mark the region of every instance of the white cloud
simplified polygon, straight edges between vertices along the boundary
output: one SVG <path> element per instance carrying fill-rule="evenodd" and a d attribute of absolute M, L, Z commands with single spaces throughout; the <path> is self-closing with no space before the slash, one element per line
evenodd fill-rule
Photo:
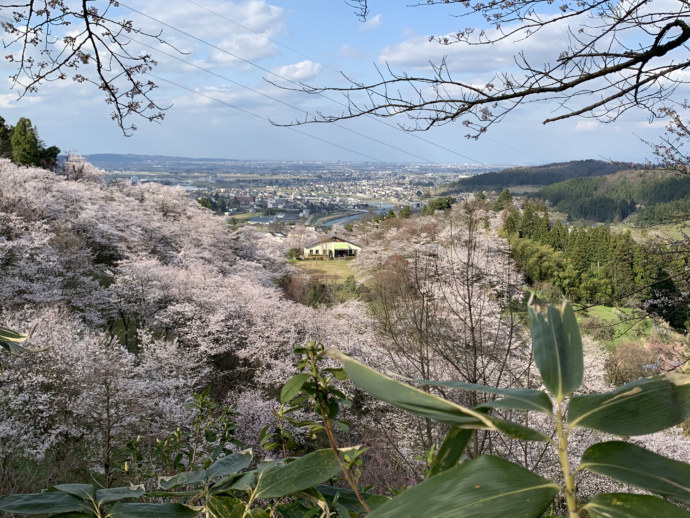
<path fill-rule="evenodd" d="M 249 0 L 239 3 L 220 0 L 206 0 L 203 5 L 208 11 L 182 0 L 147 0 L 146 8 L 141 11 L 168 25 L 163 25 L 149 18 L 123 10 L 126 16 L 134 21 L 134 24 L 153 34 L 163 30 L 161 38 L 180 50 L 191 54 L 179 57 L 186 60 L 203 59 L 214 64 L 228 65 L 243 64 L 243 62 L 228 53 L 234 54 L 244 59 L 252 61 L 280 54 L 278 48 L 270 39 L 276 38 L 284 26 L 285 14 L 283 9 L 269 4 L 263 0 Z M 213 49 L 194 39 L 196 37 L 223 50 Z M 165 50 L 169 53 L 174 53 L 169 47 Z"/>
<path fill-rule="evenodd" d="M 366 32 L 377 28 L 381 25 L 382 21 L 382 14 L 378 14 L 370 18 L 369 18 L 359 26 L 358 31 L 361 32 Z"/>
<path fill-rule="evenodd" d="M 600 124 L 596 121 L 592 120 L 582 120 L 578 121 L 574 129 L 576 131 L 593 131 L 599 128 Z"/>
<path fill-rule="evenodd" d="M 562 24 L 546 25 L 536 33 L 525 39 L 523 33 L 516 34 L 511 37 L 500 40 L 492 44 L 469 46 L 463 43 L 441 44 L 435 39 L 431 41 L 425 36 L 411 37 L 400 43 L 384 47 L 379 54 L 378 63 L 404 69 L 431 70 L 430 62 L 438 66 L 444 58 L 451 74 L 460 73 L 482 74 L 516 70 L 515 55 L 519 52 L 524 52 L 531 64 L 551 62 L 558 58 L 558 53 L 568 46 L 568 33 Z M 504 30 L 508 31 L 510 27 L 505 26 Z M 452 33 L 449 38 L 453 39 Z"/>
<path fill-rule="evenodd" d="M 273 69 L 272 71 L 283 78 L 292 81 L 306 81 L 313 78 L 321 72 L 322 65 L 309 60 L 305 60 L 297 63 L 283 66 Z"/>

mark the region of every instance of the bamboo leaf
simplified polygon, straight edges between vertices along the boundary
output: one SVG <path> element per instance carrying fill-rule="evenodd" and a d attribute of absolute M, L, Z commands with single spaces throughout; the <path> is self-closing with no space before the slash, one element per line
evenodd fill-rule
<path fill-rule="evenodd" d="M 618 493 L 599 495 L 583 507 L 588 513 L 591 518 L 686 518 L 690 518 L 690 513 L 668 502 L 653 496 Z"/>
<path fill-rule="evenodd" d="M 634 485 L 643 489 L 686 504 L 690 504 L 690 464 L 672 460 L 635 445 L 618 441 L 613 441 L 596 444 L 587 449 L 583 455 L 580 467 L 624 483 Z"/>
<path fill-rule="evenodd" d="M 75 512 L 85 512 L 89 511 L 90 507 L 83 499 L 64 492 L 45 492 L 36 494 L 22 494 L 8 495 L 0 498 L 0 511 L 21 514 L 41 514 Z"/>
<path fill-rule="evenodd" d="M 96 491 L 96 501 L 101 504 L 106 503 L 111 503 L 128 498 L 138 498 L 145 493 L 145 489 L 143 485 L 126 487 L 102 489 Z"/>
<path fill-rule="evenodd" d="M 337 475 L 341 470 L 340 464 L 333 451 L 328 448 L 311 453 L 292 462 L 283 467 L 263 473 L 259 479 L 256 491 L 256 498 L 279 498 L 292 493 L 298 492 L 321 483 Z"/>
<path fill-rule="evenodd" d="M 388 377 L 366 366 L 335 349 L 328 349 L 324 354 L 342 362 L 351 380 L 365 391 L 378 399 L 415 414 L 449 425 L 456 425 L 469 429 L 485 429 L 501 431 L 512 437 L 528 440 L 548 441 L 549 437 L 538 431 L 490 416 L 479 410 L 466 408 Z"/>
<path fill-rule="evenodd" d="M 280 399 L 280 403 L 285 404 L 291 400 L 298 394 L 305 382 L 309 381 L 310 375 L 305 373 L 301 373 L 303 374 L 298 374 L 289 379 L 284 385 L 281 390 Z"/>
<path fill-rule="evenodd" d="M 572 308 L 565 300 L 559 309 L 553 306 L 541 307 L 534 307 L 531 299 L 528 307 L 535 362 L 541 374 L 543 383 L 552 395 L 560 400 L 580 387 L 583 379 L 584 365 L 581 339 L 578 325 Z"/>
<path fill-rule="evenodd" d="M 639 380 L 622 386 L 606 394 L 593 394 L 573 397 L 570 401 L 568 415 L 570 428 L 577 427 L 589 428 L 617 435 L 632 436 L 654 433 L 678 424 L 690 417 L 690 375 L 676 374 L 666 374 Z"/>
<path fill-rule="evenodd" d="M 497 457 L 485 455 L 445 471 L 430 478 L 397 496 L 369 515 L 369 518 L 502 518 L 508 517 L 537 518 L 548 507 L 559 490 L 559 486 L 513 463 Z"/>
<path fill-rule="evenodd" d="M 119 502 L 114 505 L 109 514 L 109 518 L 193 518 L 202 514 L 202 510 L 195 510 L 185 505 L 168 503 L 161 504 L 151 503 L 125 503 Z"/>
<path fill-rule="evenodd" d="M 236 498 L 229 496 L 223 496 L 215 495 L 208 498 L 207 507 L 213 518 L 242 518 L 245 510 L 245 504 Z"/>
<path fill-rule="evenodd" d="M 458 427 L 452 427 L 441 446 L 432 464 L 429 476 L 433 476 L 457 465 L 471 438 L 474 430 L 463 429 Z"/>
<path fill-rule="evenodd" d="M 200 471 L 184 472 L 174 476 L 159 477 L 158 481 L 159 485 L 162 489 L 167 490 L 184 485 L 194 485 L 204 483 L 207 481 L 206 470 L 198 470 Z"/>
<path fill-rule="evenodd" d="M 207 480 L 209 481 L 217 477 L 223 477 L 232 474 L 234 474 L 248 467 L 251 462 L 252 458 L 251 450 L 246 450 L 241 452 L 228 455 L 215 461 L 206 471 Z"/>
<path fill-rule="evenodd" d="M 485 407 L 507 408 L 510 409 L 551 413 L 552 409 L 552 404 L 548 395 L 544 392 L 536 389 L 518 388 L 498 388 L 469 383 L 453 381 L 440 381 L 416 380 L 420 385 L 439 386 L 500 395 L 507 397 L 481 405 Z"/>
<path fill-rule="evenodd" d="M 84 500 L 89 500 L 95 498 L 96 494 L 96 491 L 94 486 L 90 484 L 61 484 L 52 487 L 52 489 L 69 494 L 75 496 Z"/>

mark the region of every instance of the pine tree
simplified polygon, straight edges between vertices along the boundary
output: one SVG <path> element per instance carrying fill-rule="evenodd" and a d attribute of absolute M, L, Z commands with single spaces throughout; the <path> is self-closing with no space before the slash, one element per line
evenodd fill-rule
<path fill-rule="evenodd" d="M 407 219 L 411 217 L 412 213 L 410 206 L 405 206 L 400 212 L 398 217 L 400 218 L 398 219 Z"/>

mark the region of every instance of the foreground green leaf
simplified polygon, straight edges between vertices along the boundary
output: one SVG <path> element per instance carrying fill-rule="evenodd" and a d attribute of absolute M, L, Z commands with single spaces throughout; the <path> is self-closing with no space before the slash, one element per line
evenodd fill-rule
<path fill-rule="evenodd" d="M 548 507 L 559 490 L 559 486 L 517 465 L 503 459 L 491 456 L 482 456 L 450 469 L 430 478 L 397 496 L 372 513 L 368 518 L 504 518 L 508 517 L 537 518 Z"/>
<path fill-rule="evenodd" d="M 536 411 L 550 414 L 552 410 L 552 405 L 551 400 L 545 392 L 539 390 L 523 388 L 498 388 L 469 383 L 453 381 L 442 381 L 416 380 L 420 385 L 441 386 L 477 392 L 481 392 L 505 396 L 506 397 L 481 405 L 484 407 L 491 407 L 530 411 Z"/>
<path fill-rule="evenodd" d="M 118 502 L 113 507 L 109 514 L 109 518 L 192 518 L 201 515 L 203 511 L 198 511 L 190 508 L 184 505 L 168 503 L 164 504 L 146 503 L 124 503 Z"/>
<path fill-rule="evenodd" d="M 475 430 L 469 430 L 456 427 L 452 427 L 440 447 L 431 467 L 429 475 L 430 477 L 453 467 L 457 465 L 461 458 Z"/>
<path fill-rule="evenodd" d="M 583 507 L 588 513 L 591 518 L 690 518 L 690 513 L 668 502 L 653 496 L 618 493 L 598 495 L 590 502 Z"/>
<path fill-rule="evenodd" d="M 167 490 L 186 485 L 206 484 L 215 478 L 223 477 L 237 472 L 245 468 L 250 464 L 252 457 L 251 450 L 245 451 L 228 455 L 217 460 L 206 470 L 201 470 L 190 472 L 184 472 L 174 476 L 166 477 L 159 477 L 158 483 L 162 489 Z"/>
<path fill-rule="evenodd" d="M 207 507 L 213 518 L 242 518 L 245 510 L 245 504 L 236 498 L 229 496 L 219 496 L 215 495 L 208 498 Z"/>
<path fill-rule="evenodd" d="M 617 441 L 596 444 L 587 449 L 583 455 L 580 467 L 624 483 L 636 486 L 649 491 L 686 504 L 690 504 L 690 464 L 672 460 L 635 445 Z"/>
<path fill-rule="evenodd" d="M 64 492 L 46 492 L 35 494 L 22 494 L 8 495 L 0 498 L 0 511 L 21 514 L 45 514 L 52 513 L 83 512 L 88 511 L 91 507 L 83 499 Z"/>
<path fill-rule="evenodd" d="M 573 397 L 569 403 L 568 418 L 570 428 L 579 427 L 589 428 L 617 435 L 630 436 L 654 433 L 681 423 L 690 417 L 690 375 L 678 374 L 666 374 L 658 376 L 642 379 L 622 386 L 606 394 L 593 394 Z"/>
<path fill-rule="evenodd" d="M 571 306 L 565 300 L 559 308 L 551 306 L 535 306 L 530 299 L 528 307 L 535 362 L 541 374 L 543 383 L 552 395 L 560 400 L 578 389 L 582 383 L 584 371 L 584 364 L 581 338 L 577 322 Z"/>
<path fill-rule="evenodd" d="M 341 470 L 340 464 L 333 451 L 328 448 L 311 453 L 292 462 L 283 467 L 263 473 L 259 479 L 256 491 L 256 498 L 279 498 L 289 494 L 304 490 L 321 483 L 337 475 Z"/>
<path fill-rule="evenodd" d="M 284 385 L 281 390 L 280 399 L 280 403 L 285 404 L 290 401 L 298 394 L 305 382 L 309 381 L 310 375 L 305 373 L 301 373 L 303 374 L 298 374 L 289 379 Z"/>
<path fill-rule="evenodd" d="M 145 489 L 143 485 L 139 486 L 125 487 L 102 489 L 96 491 L 96 501 L 101 504 L 106 503 L 111 503 L 129 498 L 138 498 L 145 493 Z"/>
<path fill-rule="evenodd" d="M 527 440 L 548 441 L 549 437 L 542 433 L 524 426 L 499 419 L 488 415 L 481 411 L 464 407 L 388 377 L 366 366 L 335 349 L 328 349 L 325 354 L 342 362 L 351 380 L 362 389 L 378 399 L 389 403 L 399 408 L 432 420 L 451 425 L 456 425 L 469 429 L 484 429 L 500 431 L 512 437 Z"/>

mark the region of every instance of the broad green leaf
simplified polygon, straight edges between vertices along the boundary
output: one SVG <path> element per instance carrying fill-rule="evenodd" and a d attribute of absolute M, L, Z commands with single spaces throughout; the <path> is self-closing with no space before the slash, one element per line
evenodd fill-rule
<path fill-rule="evenodd" d="M 605 494 L 599 495 L 583 507 L 588 513 L 591 518 L 690 518 L 690 513 L 668 502 L 653 496 L 620 493 L 616 494 Z"/>
<path fill-rule="evenodd" d="M 455 381 L 440 381 L 416 380 L 420 385 L 441 386 L 466 390 L 501 395 L 507 397 L 480 405 L 483 407 L 491 407 L 540 412 L 551 413 L 552 409 L 552 404 L 548 395 L 544 392 L 539 390 L 523 388 L 498 388 L 475 384 Z"/>
<path fill-rule="evenodd" d="M 145 493 L 145 489 L 143 485 L 137 486 L 102 489 L 96 491 L 96 501 L 102 504 L 105 503 L 111 503 L 128 498 L 138 498 Z"/>
<path fill-rule="evenodd" d="M 570 402 L 568 413 L 569 427 L 589 428 L 617 435 L 632 436 L 654 433 L 678 424 L 690 417 L 690 375 L 676 374 L 665 374 L 658 376 L 639 380 L 622 386 L 606 394 L 593 394 L 573 397 Z"/>
<path fill-rule="evenodd" d="M 498 419 L 478 410 L 466 408 L 388 377 L 366 366 L 335 349 L 328 349 L 324 354 L 342 362 L 351 380 L 365 391 L 378 399 L 389 403 L 399 408 L 432 420 L 469 429 L 484 429 L 500 431 L 512 437 L 527 440 L 548 441 L 549 437 L 542 433 L 524 426 Z"/>
<path fill-rule="evenodd" d="M 430 477 L 453 467 L 457 465 L 471 438 L 474 430 L 463 429 L 458 427 L 452 427 L 448 433 L 437 454 L 433 461 L 429 475 Z"/>
<path fill-rule="evenodd" d="M 181 504 L 166 503 L 162 504 L 150 503 L 125 503 L 119 502 L 114 505 L 109 514 L 109 518 L 191 518 L 202 515 L 202 511 L 196 510 Z"/>
<path fill-rule="evenodd" d="M 535 362 L 540 371 L 543 383 L 552 395 L 560 400 L 578 389 L 582 383 L 584 370 L 582 344 L 578 325 L 572 308 L 565 300 L 559 309 L 553 306 L 533 306 L 531 299 L 528 307 Z"/>
<path fill-rule="evenodd" d="M 250 518 L 270 518 L 270 517 L 269 513 L 264 510 L 259 508 L 256 508 L 251 510 L 249 514 Z"/>
<path fill-rule="evenodd" d="M 75 496 L 84 500 L 91 500 L 95 498 L 96 494 L 96 490 L 94 486 L 90 484 L 62 484 L 54 486 L 53 485 L 53 489 L 62 492 Z"/>
<path fill-rule="evenodd" d="M 559 490 L 559 486 L 515 464 L 497 457 L 484 455 L 438 474 L 402 493 L 370 514 L 369 518 L 502 518 L 510 517 L 537 518 L 548 507 Z"/>
<path fill-rule="evenodd" d="M 311 453 L 292 462 L 283 467 L 264 473 L 259 479 L 256 491 L 256 498 L 279 498 L 292 493 L 298 492 L 321 483 L 337 475 L 341 470 L 340 464 L 333 451 L 328 448 Z"/>
<path fill-rule="evenodd" d="M 251 462 L 252 458 L 251 450 L 244 450 L 246 451 L 230 454 L 215 461 L 206 471 L 207 480 L 211 480 L 217 477 L 224 477 L 224 476 L 236 473 L 248 467 Z"/>
<path fill-rule="evenodd" d="M 234 490 L 245 491 L 252 489 L 256 483 L 257 479 L 257 471 L 253 471 L 245 474 L 230 486 L 230 489 Z"/>
<path fill-rule="evenodd" d="M 214 518 L 242 518 L 245 510 L 245 504 L 236 498 L 229 496 L 221 496 L 216 495 L 209 497 L 207 504 L 208 509 L 213 517 Z"/>
<path fill-rule="evenodd" d="M 310 375 L 305 373 L 301 373 L 303 374 L 298 374 L 289 379 L 282 388 L 280 396 L 280 403 L 285 404 L 291 400 L 298 394 L 305 382 L 309 381 Z"/>
<path fill-rule="evenodd" d="M 42 514 L 66 512 L 74 512 L 87 511 L 92 507 L 82 499 L 64 492 L 45 492 L 36 494 L 22 494 L 8 495 L 0 498 L 0 511 L 21 514 Z"/>
<path fill-rule="evenodd" d="M 686 504 L 690 504 L 690 464 L 672 460 L 635 445 L 618 441 L 599 443 L 588 448 L 583 455 L 580 467 L 627 484 L 631 484 L 646 490 Z"/>
<path fill-rule="evenodd" d="M 356 495 L 352 490 L 323 485 L 319 485 L 315 487 L 321 495 L 331 502 L 335 501 L 336 495 L 338 504 L 343 506 L 352 511 L 357 512 L 363 512 L 364 510 Z M 372 511 L 389 501 L 390 497 L 365 492 L 361 492 L 360 495 L 364 500 Z"/>
<path fill-rule="evenodd" d="M 158 482 L 160 487 L 166 490 L 185 485 L 195 485 L 205 483 L 207 480 L 206 470 L 197 470 L 199 471 L 184 472 L 174 476 L 159 477 Z"/>

